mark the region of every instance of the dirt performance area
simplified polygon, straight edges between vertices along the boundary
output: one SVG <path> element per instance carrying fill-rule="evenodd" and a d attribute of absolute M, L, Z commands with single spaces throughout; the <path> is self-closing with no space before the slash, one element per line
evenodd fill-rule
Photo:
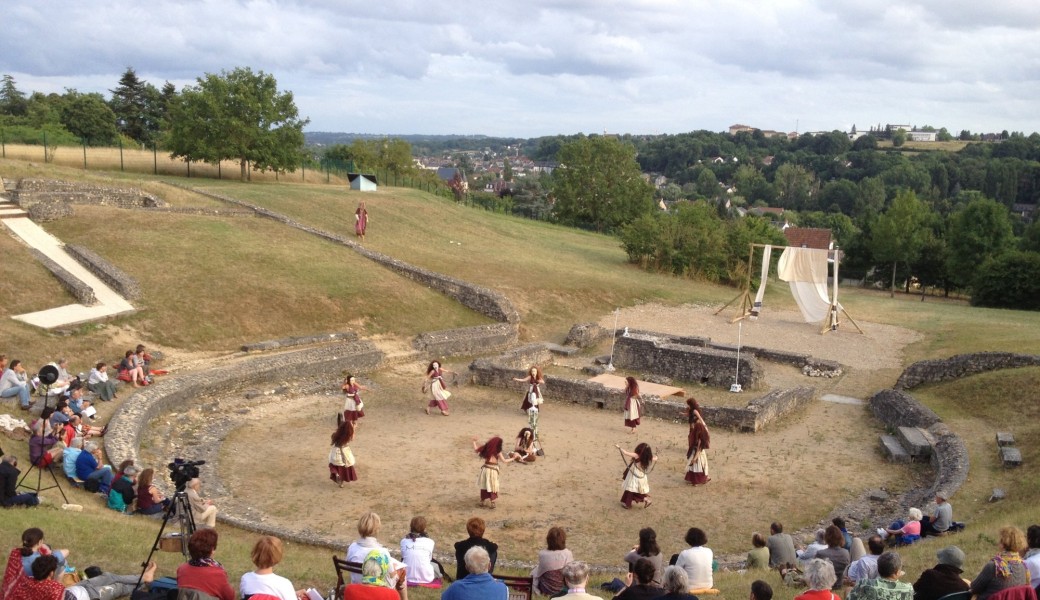
<path fill-rule="evenodd" d="M 716 553 L 746 553 L 753 531 L 767 532 L 770 521 L 783 520 L 788 531 L 812 527 L 845 501 L 872 488 L 904 489 L 917 474 L 913 470 L 883 462 L 878 450 L 880 428 L 864 405 L 818 401 L 754 435 L 711 428 L 710 484 L 692 488 L 684 480 L 687 425 L 678 413 L 675 420 L 646 419 L 635 434 L 628 433 L 621 414 L 572 404 L 547 389 L 539 426 L 545 455 L 532 464 L 502 464 L 497 509 L 480 508 L 477 477 L 481 462 L 472 450 L 471 438 L 504 437 L 507 450 L 528 419 L 520 409 L 522 384 L 512 391 L 465 385 L 468 362 L 446 362 L 458 375 L 459 385 L 452 387 L 451 416 L 427 415 L 421 387 L 425 363 L 400 364 L 375 373 L 359 373 L 366 412 L 352 445 L 360 480 L 339 488 L 329 480 L 327 462 L 330 438 L 343 402 L 338 389 L 307 397 L 279 397 L 236 416 L 241 422 L 224 443 L 216 468 L 232 496 L 215 501 L 263 513 L 265 522 L 294 530 L 315 532 L 346 544 L 356 538 L 356 517 L 370 509 L 380 514 L 383 525 L 378 539 L 389 547 L 396 547 L 414 515 L 426 516 L 438 553 L 450 554 L 452 542 L 465 538 L 465 521 L 476 514 L 488 522 L 487 538 L 499 543 L 501 560 L 535 561 L 550 526 L 563 526 L 574 557 L 599 565 L 617 565 L 637 541 L 639 528 L 654 527 L 663 552 L 670 555 L 685 548 L 682 538 L 689 526 L 704 528 Z M 915 332 L 862 322 L 866 336 L 849 329 L 821 336 L 814 325 L 802 323 L 796 313 L 776 313 L 743 327 L 744 344 L 794 349 L 847 364 L 850 372 L 840 379 L 809 379 L 792 368 L 765 363 L 768 386 L 815 385 L 824 393 L 868 396 L 866 388 L 881 378 L 891 385 L 901 366 L 903 348 L 917 339 Z M 621 312 L 619 327 L 708 336 L 718 341 L 735 342 L 737 326 L 705 307 L 667 308 L 644 306 Z M 631 449 L 639 442 L 648 442 L 660 458 L 650 475 L 652 508 L 621 506 L 623 464 L 615 444 Z M 687 386 L 687 392 L 710 405 L 715 397 L 742 404 L 766 391 L 758 390 L 738 394 Z M 549 375 L 583 377 L 567 365 L 545 366 Z M 593 354 L 566 361 L 589 364 Z M 196 409 L 183 418 L 205 419 Z M 614 326 L 612 314 L 600 324 Z M 854 532 L 867 524 L 849 523 Z"/>

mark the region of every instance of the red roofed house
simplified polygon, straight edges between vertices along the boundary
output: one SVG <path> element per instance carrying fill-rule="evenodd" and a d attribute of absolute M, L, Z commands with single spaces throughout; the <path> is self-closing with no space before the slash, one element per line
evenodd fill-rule
<path fill-rule="evenodd" d="M 832 235 L 830 229 L 815 228 L 788 227 L 783 230 L 789 246 L 829 250 L 833 248 Z"/>

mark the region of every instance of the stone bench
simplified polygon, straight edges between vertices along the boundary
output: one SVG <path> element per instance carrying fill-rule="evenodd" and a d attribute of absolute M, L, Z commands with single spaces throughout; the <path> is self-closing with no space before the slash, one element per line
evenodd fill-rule
<path fill-rule="evenodd" d="M 901 444 L 914 461 L 919 461 L 927 459 L 932 455 L 932 446 L 931 442 L 920 428 L 902 426 L 897 429 L 897 435 Z"/>
<path fill-rule="evenodd" d="M 881 435 L 880 440 L 883 451 L 890 462 L 899 463 L 908 463 L 913 459 L 903 446 L 897 437 L 889 435 Z"/>
<path fill-rule="evenodd" d="M 1022 462 L 1022 456 L 1020 451 L 1016 448 L 1008 446 L 1000 447 L 1000 456 L 1003 467 L 1014 467 L 1021 466 Z"/>
<path fill-rule="evenodd" d="M 996 437 L 997 447 L 1014 446 L 1015 442 L 1014 435 L 1010 432 L 997 432 Z"/>

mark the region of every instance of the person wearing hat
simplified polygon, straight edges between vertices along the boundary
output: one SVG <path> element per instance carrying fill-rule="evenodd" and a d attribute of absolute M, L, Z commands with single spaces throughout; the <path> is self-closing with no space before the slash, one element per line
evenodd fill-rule
<path fill-rule="evenodd" d="M 955 546 L 949 546 L 938 550 L 937 555 L 938 562 L 933 568 L 923 571 L 918 579 L 913 585 L 915 592 L 915 600 L 936 600 L 949 593 L 968 591 L 969 585 L 961 576 L 965 556 L 964 552 Z"/>
<path fill-rule="evenodd" d="M 935 493 L 936 510 L 933 516 L 924 516 L 921 521 L 921 537 L 945 535 L 949 530 L 953 521 L 952 507 L 945 496 L 944 491 Z"/>

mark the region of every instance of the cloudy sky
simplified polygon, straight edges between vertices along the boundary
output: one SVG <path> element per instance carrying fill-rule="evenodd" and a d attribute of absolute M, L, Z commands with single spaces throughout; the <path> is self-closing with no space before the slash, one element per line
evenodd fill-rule
<path fill-rule="evenodd" d="M 13 75 L 21 91 L 60 92 L 66 88 L 108 94 L 128 66 L 157 87 L 170 80 L 180 88 L 201 75 L 246 66 L 275 75 L 281 89 L 292 91 L 302 116 L 311 118 L 307 130 L 392 134 L 478 134 L 525 137 L 564 133 L 678 133 L 701 129 L 722 131 L 735 122 L 773 130 L 806 132 L 895 123 L 987 131 L 1040 131 L 1040 2 L 1030 0 L 456 0 L 447 3 L 430 0 L 107 0 L 100 2 L 45 0 L 3 0 L 0 18 L 0 73 Z"/>

